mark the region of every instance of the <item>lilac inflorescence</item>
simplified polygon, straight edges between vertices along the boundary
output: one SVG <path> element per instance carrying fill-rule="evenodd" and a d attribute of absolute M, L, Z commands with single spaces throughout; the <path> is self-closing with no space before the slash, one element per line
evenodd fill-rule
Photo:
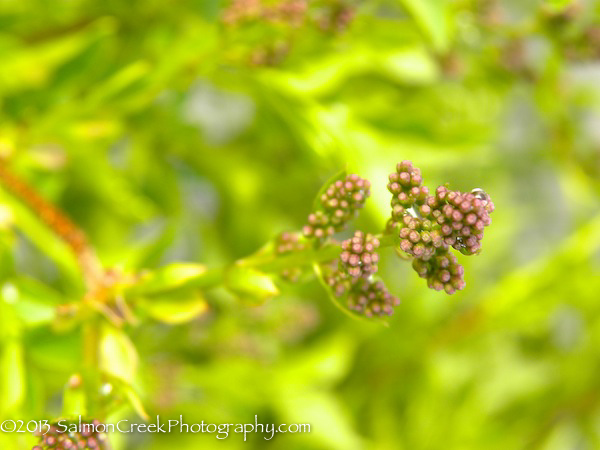
<path fill-rule="evenodd" d="M 427 278 L 429 287 L 438 290 L 445 290 L 449 295 L 464 288 L 463 269 L 449 249 L 451 247 L 466 255 L 472 255 L 480 252 L 484 228 L 491 224 L 490 214 L 494 209 L 494 205 L 489 196 L 479 188 L 467 193 L 449 190 L 446 186 L 439 186 L 433 195 L 429 195 L 428 189 L 422 185 L 423 181 L 420 170 L 414 167 L 410 161 L 403 161 L 397 165 L 396 172 L 390 175 L 388 189 L 392 194 L 392 214 L 386 231 L 399 233 L 399 249 L 414 258 L 413 267 L 421 277 Z"/>
<path fill-rule="evenodd" d="M 400 300 L 389 292 L 382 281 L 374 280 L 370 277 L 354 277 L 334 265 L 329 265 L 324 267 L 324 280 L 336 297 L 340 298 L 345 296 L 348 308 L 351 310 L 368 317 L 380 317 L 392 315 L 395 307 L 400 304 Z"/>
<path fill-rule="evenodd" d="M 340 255 L 340 265 L 341 269 L 347 272 L 351 277 L 367 277 L 378 270 L 377 264 L 379 259 L 379 255 L 376 251 L 379 246 L 379 240 L 370 234 L 366 234 L 360 231 L 356 231 L 353 237 L 342 242 L 342 251 Z"/>
<path fill-rule="evenodd" d="M 475 190 L 469 193 L 448 190 L 445 186 L 441 186 L 436 189 L 436 194 L 428 198 L 425 206 L 432 211 L 428 215 L 438 224 L 445 243 L 467 255 L 477 254 L 480 250 L 485 227 L 491 225 L 491 219 L 489 215 L 494 209 L 494 204 L 486 193 L 481 190 Z"/>
<path fill-rule="evenodd" d="M 416 205 L 420 205 L 424 203 L 429 194 L 428 187 L 422 186 L 423 180 L 420 169 L 414 167 L 410 161 L 402 161 L 396 165 L 396 172 L 390 174 L 389 178 L 388 189 L 393 195 L 391 203 L 392 211 L 391 225 L 400 222 L 407 213 L 409 209 Z"/>
<path fill-rule="evenodd" d="M 347 302 L 348 308 L 368 317 L 380 316 L 388 316 L 392 315 L 394 311 L 394 307 L 400 304 L 400 300 L 389 292 L 383 281 L 373 281 L 361 278 L 354 283 L 348 295 Z"/>
<path fill-rule="evenodd" d="M 426 261 L 418 258 L 414 259 L 412 265 L 415 270 L 421 278 L 427 279 L 428 287 L 439 291 L 442 290 L 449 294 L 453 294 L 458 290 L 462 290 L 465 286 L 463 266 L 459 264 L 455 255 L 447 250 L 439 252 L 432 258 Z"/>
<path fill-rule="evenodd" d="M 363 206 L 370 193 L 370 181 L 360 178 L 357 174 L 352 174 L 331 184 L 321 196 L 319 200 L 320 204 L 320 209 L 312 213 L 308 216 L 308 224 L 303 227 L 303 234 L 308 237 L 324 238 L 342 230 L 347 222 L 351 220 Z"/>
<path fill-rule="evenodd" d="M 307 243 L 301 240 L 301 236 L 299 233 L 287 232 L 283 232 L 276 236 L 274 250 L 276 255 L 280 256 L 287 255 L 307 249 Z M 280 276 L 284 279 L 291 282 L 297 282 L 303 272 L 299 266 L 285 269 L 280 272 Z"/>
<path fill-rule="evenodd" d="M 64 427 L 59 428 L 57 423 L 51 424 L 49 429 L 45 434 L 37 433 L 40 437 L 40 442 L 31 449 L 34 450 L 77 450 L 81 449 L 100 450 L 105 450 L 109 448 L 108 442 L 106 434 L 97 431 L 101 422 L 95 420 L 84 423 L 81 430 L 71 432 L 72 424 L 67 422 L 63 425 L 68 427 L 68 430 L 63 432 Z"/>

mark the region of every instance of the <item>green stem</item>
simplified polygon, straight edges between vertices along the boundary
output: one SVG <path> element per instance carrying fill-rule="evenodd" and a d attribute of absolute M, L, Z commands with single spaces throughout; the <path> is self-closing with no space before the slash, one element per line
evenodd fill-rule
<path fill-rule="evenodd" d="M 99 375 L 100 355 L 100 343 L 101 335 L 100 322 L 98 317 L 90 317 L 82 326 L 83 355 L 82 356 L 84 383 L 86 393 L 87 407 L 87 412 L 89 416 L 96 415 L 99 411 L 99 400 L 100 379 Z"/>
<path fill-rule="evenodd" d="M 260 251 L 236 262 L 236 264 L 254 268 L 267 273 L 276 273 L 288 268 L 310 266 L 315 263 L 322 263 L 334 260 L 338 258 L 341 252 L 341 247 L 335 243 L 329 243 L 317 249 L 311 247 L 288 255 L 280 256 L 271 253 L 265 254 Z M 175 287 L 171 289 L 167 287 L 160 292 L 164 293 L 191 288 L 206 290 L 220 286 L 224 284 L 225 276 L 227 270 L 229 266 L 225 267 L 210 269 L 188 280 L 183 284 L 179 284 Z M 394 236 L 388 235 L 378 235 L 380 242 L 380 248 L 394 246 Z M 130 292 L 135 292 L 136 287 L 132 286 Z"/>

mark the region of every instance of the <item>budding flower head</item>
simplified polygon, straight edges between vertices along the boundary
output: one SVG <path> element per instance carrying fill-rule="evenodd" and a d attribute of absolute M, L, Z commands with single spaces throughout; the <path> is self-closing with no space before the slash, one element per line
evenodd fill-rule
<path fill-rule="evenodd" d="M 34 450 L 73 450 L 77 449 L 106 450 L 110 448 L 107 436 L 102 430 L 103 424 L 97 420 L 85 421 L 79 427 L 79 422 L 60 421 L 60 427 L 57 421 L 49 425 L 49 429 L 36 433 L 40 438 L 38 444 L 31 449 Z"/>
<path fill-rule="evenodd" d="M 396 172 L 390 175 L 388 189 L 392 194 L 392 213 L 386 228 L 386 233 L 399 233 L 398 249 L 414 258 L 413 266 L 419 275 L 427 279 L 429 287 L 438 290 L 444 290 L 450 294 L 464 287 L 463 268 L 456 262 L 456 258 L 449 250 L 450 246 L 466 255 L 472 255 L 480 252 L 484 229 L 491 224 L 490 214 L 494 211 L 494 205 L 487 193 L 478 188 L 466 193 L 450 190 L 448 186 L 439 186 L 431 196 L 428 189 L 421 185 L 423 181 L 419 170 L 409 161 L 403 161 L 396 166 Z"/>
<path fill-rule="evenodd" d="M 323 280 L 335 297 L 339 298 L 344 296 L 350 288 L 352 283 L 351 277 L 349 276 L 347 272 L 339 270 L 335 261 L 328 264 L 322 265 Z"/>
<path fill-rule="evenodd" d="M 398 222 L 406 212 L 406 209 L 411 208 L 416 204 L 423 204 L 428 194 L 428 189 L 422 185 L 423 181 L 420 170 L 414 167 L 410 161 L 403 161 L 397 164 L 396 171 L 389 175 L 389 182 L 387 186 L 388 190 L 392 193 L 392 219 Z"/>
<path fill-rule="evenodd" d="M 455 255 L 447 250 L 442 250 L 437 252 L 436 256 L 426 261 L 416 258 L 413 261 L 413 268 L 421 278 L 427 279 L 428 287 L 437 290 L 444 290 L 447 294 L 452 294 L 459 290 L 461 290 L 465 287 L 464 276 L 464 268 L 458 262 Z"/>
<path fill-rule="evenodd" d="M 281 233 L 275 238 L 274 249 L 275 254 L 279 256 L 287 255 L 305 250 L 308 245 L 306 241 L 304 241 L 299 233 L 289 232 L 286 231 Z M 291 282 L 297 282 L 302 273 L 301 267 L 293 267 L 291 268 L 286 268 L 280 272 L 280 276 L 284 279 Z"/>
<path fill-rule="evenodd" d="M 332 235 L 336 232 L 342 230 L 347 222 L 351 220 L 363 206 L 370 193 L 370 182 L 362 178 L 355 174 L 351 174 L 342 179 L 336 181 L 329 185 L 325 191 L 320 196 L 319 201 L 320 209 L 308 215 L 308 223 L 303 229 L 303 234 L 307 237 L 325 238 Z"/>
<path fill-rule="evenodd" d="M 340 255 L 340 269 L 346 272 L 353 277 L 367 277 L 378 270 L 377 264 L 379 259 L 379 255 L 376 251 L 379 246 L 379 240 L 370 234 L 366 234 L 360 231 L 356 231 L 353 237 L 342 242 L 342 251 Z"/>
<path fill-rule="evenodd" d="M 388 291 L 385 285 L 382 281 L 371 281 L 364 278 L 359 278 L 354 282 L 348 295 L 347 303 L 348 308 L 367 317 L 376 317 L 389 316 L 393 314 L 395 306 L 399 305 L 400 301 Z"/>

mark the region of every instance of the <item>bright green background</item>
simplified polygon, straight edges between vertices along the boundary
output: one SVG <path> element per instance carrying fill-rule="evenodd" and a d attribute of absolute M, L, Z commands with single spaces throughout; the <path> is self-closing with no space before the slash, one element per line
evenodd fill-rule
<path fill-rule="evenodd" d="M 279 283 L 282 295 L 257 308 L 248 306 L 221 289 L 206 293 L 211 312 L 185 325 L 171 326 L 148 320 L 128 331 L 139 353 L 140 365 L 134 382 L 149 413 L 169 419 L 183 414 L 187 422 L 251 423 L 256 413 L 264 423 L 311 423 L 311 434 L 280 435 L 268 443 L 259 435 L 246 442 L 233 432 L 226 440 L 188 434 L 116 436 L 114 449 L 220 448 L 325 449 L 600 449 L 600 55 L 599 6 L 596 2 L 472 1 L 359 1 L 350 27 L 338 32 L 266 22 L 224 27 L 220 19 L 226 1 L 7 0 L 0 2 L 0 154 L 10 159 L 12 168 L 63 209 L 87 232 L 105 264 L 131 270 L 158 267 L 172 261 L 196 261 L 215 267 L 251 253 L 280 231 L 301 229 L 320 184 L 343 166 L 372 180 L 372 197 L 354 227 L 377 233 L 390 215 L 387 175 L 399 160 L 412 159 L 431 188 L 445 182 L 462 191 L 481 186 L 497 204 L 479 256 L 458 258 L 466 270 L 467 289 L 451 297 L 433 290 L 389 250 L 382 252 L 381 276 L 402 302 L 387 327 L 352 320 L 338 311 L 315 280 L 296 286 Z M 61 414 L 61 388 L 80 364 L 81 350 L 77 331 L 55 332 L 46 324 L 56 303 L 78 300 L 82 292 L 67 251 L 4 193 L 0 200 L 0 416 L 4 418 L 53 418 Z M 275 66 L 251 65 L 254 53 L 275 43 L 291 49 Z M 0 448 L 26 448 L 31 441 L 0 433 Z M 115 416 L 140 420 L 127 408 Z M 318 16 L 325 1 L 310 8 Z"/>

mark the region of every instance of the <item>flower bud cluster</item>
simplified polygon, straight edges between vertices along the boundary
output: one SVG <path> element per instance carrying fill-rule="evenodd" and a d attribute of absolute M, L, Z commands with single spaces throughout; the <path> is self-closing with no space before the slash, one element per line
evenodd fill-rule
<path fill-rule="evenodd" d="M 391 295 L 382 281 L 373 280 L 372 276 L 378 269 L 377 264 L 379 257 L 377 250 L 380 244 L 379 240 L 374 236 L 357 230 L 353 237 L 342 242 L 342 251 L 337 263 L 333 262 L 323 267 L 324 280 L 335 296 L 339 298 L 345 296 L 349 309 L 368 317 L 391 315 L 395 306 L 399 304 L 399 299 Z"/>
<path fill-rule="evenodd" d="M 339 298 L 345 295 L 349 290 L 352 284 L 351 279 L 347 272 L 339 270 L 334 260 L 331 264 L 322 266 L 323 274 L 323 279 L 334 295 Z"/>
<path fill-rule="evenodd" d="M 346 29 L 354 17 L 354 9 L 344 1 L 337 0 L 330 3 L 331 4 L 328 11 L 324 11 L 318 19 L 317 22 L 323 31 L 328 31 L 341 32 Z"/>
<path fill-rule="evenodd" d="M 447 250 L 438 251 L 435 256 L 427 260 L 416 258 L 413 261 L 412 266 L 421 278 L 427 279 L 428 287 L 438 291 L 443 290 L 449 294 L 453 294 L 458 290 L 462 290 L 465 286 L 463 266 L 459 264 L 455 255 Z"/>
<path fill-rule="evenodd" d="M 413 267 L 420 276 L 427 279 L 429 287 L 438 290 L 444 289 L 449 294 L 464 288 L 463 269 L 449 250 L 450 246 L 466 255 L 479 253 L 485 227 L 491 224 L 490 214 L 494 209 L 494 204 L 484 191 L 476 189 L 468 193 L 450 190 L 445 186 L 438 187 L 433 195 L 429 195 L 428 189 L 422 185 L 423 181 L 419 169 L 415 168 L 410 161 L 403 161 L 397 165 L 396 172 L 390 175 L 388 189 L 392 194 L 392 216 L 388 224 L 387 232 L 398 232 L 400 241 L 398 245 L 401 250 L 414 258 Z"/>
<path fill-rule="evenodd" d="M 50 449 L 57 450 L 78 450 L 82 449 L 99 450 L 105 450 L 109 448 L 106 434 L 97 432 L 97 428 L 100 423 L 97 419 L 83 425 L 83 429 L 76 432 L 67 431 L 63 432 L 63 424 L 60 429 L 56 423 L 50 425 L 50 429 L 46 434 L 40 435 L 40 442 L 31 449 L 33 450 L 46 450 Z M 64 426 L 70 426 L 66 422 Z"/>
<path fill-rule="evenodd" d="M 388 189 L 393 195 L 391 203 L 392 209 L 392 226 L 401 221 L 403 218 L 414 205 L 420 205 L 425 202 L 429 194 L 428 187 L 422 186 L 423 180 L 420 169 L 414 167 L 410 161 L 403 161 L 397 164 L 395 173 L 390 174 L 389 178 Z"/>
<path fill-rule="evenodd" d="M 277 25 L 287 24 L 295 28 L 305 25 L 317 26 L 324 31 L 340 32 L 347 28 L 354 16 L 354 7 L 345 0 L 328 0 L 321 5 L 317 5 L 306 0 L 233 0 L 224 12 L 222 20 L 226 25 L 234 26 L 246 23 L 250 24 L 258 20 Z"/>
<path fill-rule="evenodd" d="M 321 238 L 333 235 L 336 232 L 341 230 L 348 221 L 352 219 L 363 206 L 370 193 L 370 181 L 360 178 L 358 175 L 352 174 L 347 176 L 343 180 L 339 180 L 331 184 L 319 199 L 321 208 L 317 211 L 312 213 L 308 216 L 308 225 L 303 227 L 303 234 L 307 237 L 312 237 Z"/>
<path fill-rule="evenodd" d="M 340 255 L 340 268 L 348 273 L 351 277 L 367 277 L 378 270 L 377 264 L 379 259 L 379 255 L 376 251 L 379 246 L 379 240 L 370 234 L 366 234 L 360 231 L 356 231 L 353 237 L 342 242 L 341 246 L 343 251 Z"/>
<path fill-rule="evenodd" d="M 346 296 L 347 305 L 349 309 L 367 317 L 384 316 L 388 316 L 392 314 L 395 306 L 399 305 L 400 300 L 389 292 L 383 282 L 374 280 L 369 277 L 353 277 L 343 270 L 332 265 L 323 267 L 324 278 L 325 282 L 329 287 L 335 296 L 339 298 Z"/>
<path fill-rule="evenodd" d="M 428 260 L 435 254 L 438 249 L 446 247 L 441 233 L 430 220 L 417 218 L 407 215 L 402 218 L 399 229 L 400 244 L 399 245 L 400 249 L 413 257 Z"/>
<path fill-rule="evenodd" d="M 289 23 L 294 26 L 300 25 L 305 19 L 309 3 L 305 0 L 285 0 L 275 3 L 267 3 L 262 0 L 234 0 L 224 13 L 223 18 L 224 23 L 231 25 L 236 25 L 243 22 L 249 22 L 257 20 L 262 20 L 270 22 L 284 22 Z"/>
<path fill-rule="evenodd" d="M 489 215 L 494 209 L 494 205 L 483 190 L 475 190 L 469 193 L 463 193 L 459 191 L 450 191 L 444 186 L 439 186 L 436 191 L 436 195 L 428 197 L 425 207 L 427 208 L 428 216 L 439 225 L 445 243 L 467 255 L 475 254 L 480 251 L 484 228 L 492 223 Z"/>
<path fill-rule="evenodd" d="M 360 278 L 354 283 L 348 295 L 347 302 L 348 308 L 368 317 L 381 316 L 387 316 L 392 315 L 394 311 L 394 307 L 400 304 L 400 300 L 389 292 L 383 281 L 372 281 L 364 278 Z"/>
<path fill-rule="evenodd" d="M 302 241 L 299 233 L 287 232 L 283 232 L 276 237 L 275 242 L 274 251 L 276 255 L 281 256 L 287 255 L 307 249 L 307 243 Z M 280 274 L 282 278 L 291 282 L 297 282 L 303 271 L 298 267 L 293 267 L 282 270 Z"/>

